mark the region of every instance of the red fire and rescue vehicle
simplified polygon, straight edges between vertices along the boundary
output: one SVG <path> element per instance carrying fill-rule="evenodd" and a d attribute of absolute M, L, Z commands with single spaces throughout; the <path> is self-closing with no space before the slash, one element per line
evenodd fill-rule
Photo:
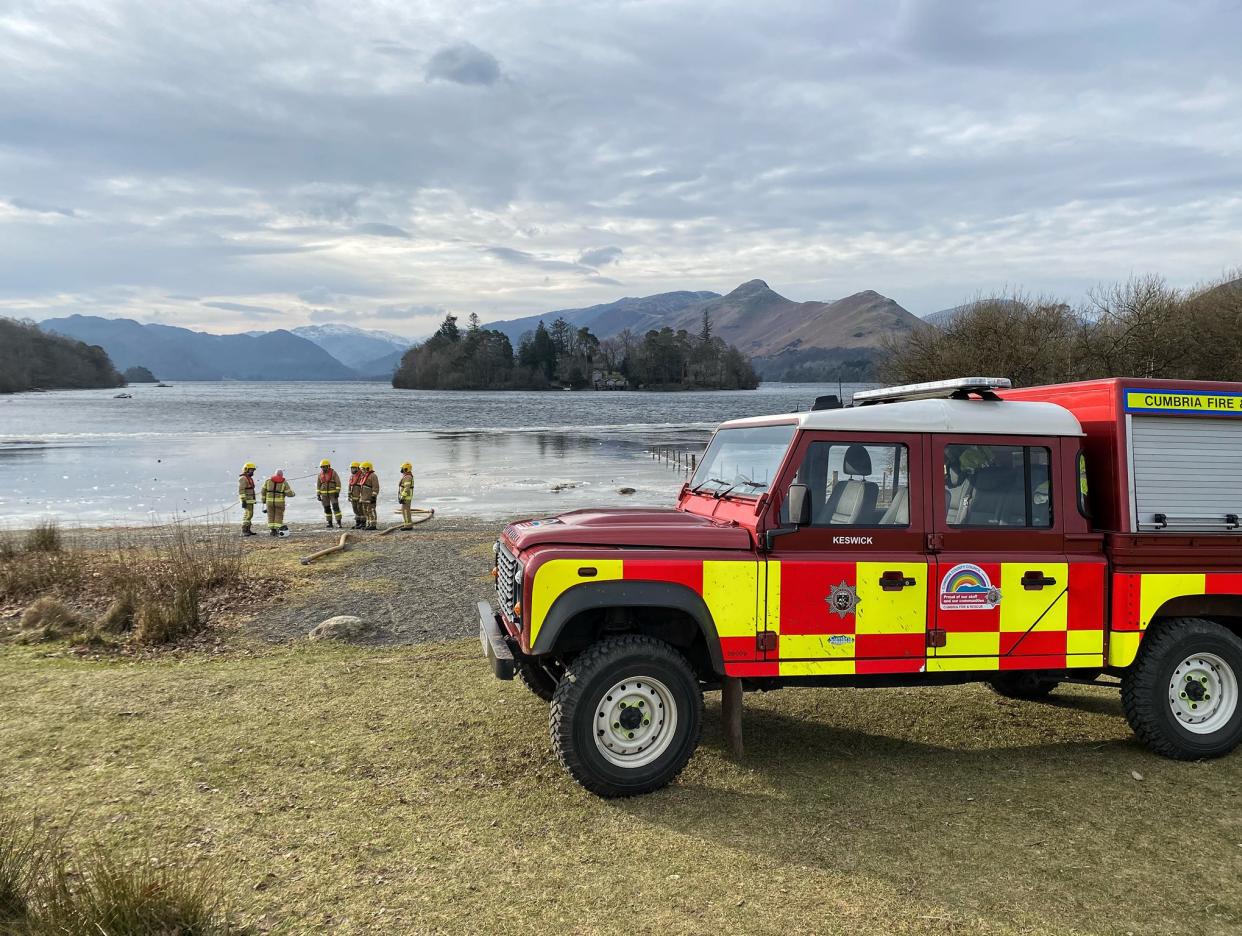
<path fill-rule="evenodd" d="M 495 547 L 498 609 L 479 604 L 482 645 L 500 679 L 516 675 L 551 705 L 551 742 L 562 764 L 586 788 L 602 796 L 628 796 L 662 787 L 684 767 L 699 741 L 703 692 L 737 678 L 747 690 L 810 685 L 884 686 L 985 681 L 1006 697 L 1040 698 L 1066 680 L 1119 684 L 1125 716 L 1138 736 L 1159 754 L 1185 759 L 1225 755 L 1242 740 L 1242 384 L 1115 379 L 1014 390 L 1004 379 L 970 378 L 858 393 L 851 405 L 727 422 L 718 429 L 674 508 L 586 510 L 508 525 Z"/>

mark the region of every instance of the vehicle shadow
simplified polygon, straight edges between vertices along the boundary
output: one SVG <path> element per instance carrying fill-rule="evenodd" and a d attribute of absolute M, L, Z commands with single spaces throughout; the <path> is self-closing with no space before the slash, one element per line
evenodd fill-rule
<path fill-rule="evenodd" d="M 1234 766 L 1190 776 L 1197 766 L 1165 761 L 1151 754 L 1131 736 L 1115 695 L 1067 688 L 1054 704 L 1001 701 L 982 691 L 958 690 L 947 700 L 936 690 L 903 693 L 884 701 L 885 690 L 855 690 L 874 698 L 854 702 L 844 689 L 822 705 L 811 690 L 793 700 L 746 700 L 744 724 L 746 754 L 739 763 L 726 752 L 717 697 L 708 696 L 701 751 L 673 788 L 653 796 L 613 802 L 613 807 L 631 818 L 754 856 L 769 866 L 800 868 L 834 881 L 842 876 L 1002 922 L 1016 917 L 1077 930 L 1085 905 L 1098 907 L 1101 921 L 1168 921 L 1174 928 L 1180 913 L 1212 923 L 1191 895 L 1207 888 L 1230 893 L 1230 868 L 1226 861 L 1197 871 L 1157 857 L 1177 853 L 1182 829 L 1202 819 L 1242 773 Z M 1226 852 L 1234 843 L 1227 821 L 1207 824 L 1206 839 Z M 1125 910 L 1109 919 L 1108 906 Z"/>

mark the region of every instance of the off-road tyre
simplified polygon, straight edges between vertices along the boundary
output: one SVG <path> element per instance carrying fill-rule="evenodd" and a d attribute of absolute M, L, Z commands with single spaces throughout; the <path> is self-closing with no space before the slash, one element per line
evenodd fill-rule
<path fill-rule="evenodd" d="M 1121 701 L 1127 720 L 1138 738 L 1155 752 L 1166 757 L 1183 760 L 1217 757 L 1229 753 L 1242 741 L 1242 701 L 1238 697 L 1239 682 L 1242 678 L 1242 639 L 1221 625 L 1202 618 L 1176 618 L 1157 623 L 1146 631 L 1134 662 L 1122 676 Z M 1211 672 L 1206 678 L 1215 682 L 1223 676 L 1232 682 L 1218 694 L 1218 703 L 1232 706 L 1232 715 L 1226 719 L 1227 707 L 1220 710 L 1221 725 L 1208 733 L 1195 733 L 1179 720 L 1174 682 L 1180 684 L 1185 677 L 1179 674 L 1184 665 L 1195 660 L 1218 661 L 1222 666 L 1207 664 Z"/>
<path fill-rule="evenodd" d="M 1038 671 L 1016 671 L 998 675 L 989 681 L 989 685 L 995 693 L 1007 698 L 1025 700 L 1038 700 L 1046 698 L 1059 684 L 1059 680 L 1047 677 Z"/>
<path fill-rule="evenodd" d="M 702 692 L 697 676 L 685 657 L 672 646 L 649 636 L 625 635 L 602 640 L 571 661 L 558 685 L 550 709 L 550 740 L 560 763 L 582 787 L 603 798 L 629 797 L 658 790 L 673 781 L 685 766 L 700 741 L 702 722 Z M 643 710 L 654 713 L 648 722 L 633 726 L 639 734 L 639 743 L 648 736 L 652 742 L 631 755 L 624 753 L 625 741 L 612 734 L 614 724 L 626 733 L 618 718 Z M 614 759 L 634 758 L 634 764 L 617 764 Z M 621 747 L 604 754 L 613 742 Z"/>
<path fill-rule="evenodd" d="M 559 680 L 547 668 L 537 663 L 519 659 L 515 663 L 515 669 L 518 680 L 532 693 L 545 702 L 551 702 L 555 693 Z"/>

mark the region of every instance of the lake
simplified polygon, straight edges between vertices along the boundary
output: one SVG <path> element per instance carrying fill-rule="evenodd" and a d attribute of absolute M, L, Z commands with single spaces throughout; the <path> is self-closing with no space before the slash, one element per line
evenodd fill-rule
<path fill-rule="evenodd" d="M 282 467 L 299 497 L 290 502 L 287 520 L 306 521 L 323 518 L 313 490 L 319 459 L 329 457 L 344 477 L 353 459 L 373 461 L 382 481 L 381 518 L 393 509 L 400 462 L 414 463 L 416 506 L 434 507 L 438 514 L 487 518 L 545 514 L 585 506 L 670 505 L 686 475 L 650 456 L 656 446 L 699 453 L 718 422 L 732 418 L 807 409 L 818 394 L 837 393 L 837 385 L 765 384 L 755 391 L 658 393 L 404 391 L 376 383 L 305 383 L 184 382 L 165 389 L 143 384 L 127 389 L 133 399 L 114 399 L 117 390 L 64 391 L 0 396 L 0 517 L 11 528 L 53 516 L 66 525 L 113 525 L 181 519 L 236 519 L 236 477 L 244 461 L 255 461 L 259 481 Z M 861 386 L 844 385 L 846 397 Z"/>

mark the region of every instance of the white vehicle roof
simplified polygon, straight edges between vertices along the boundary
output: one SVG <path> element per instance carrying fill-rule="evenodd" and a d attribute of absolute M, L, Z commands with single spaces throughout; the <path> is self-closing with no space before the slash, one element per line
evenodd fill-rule
<path fill-rule="evenodd" d="M 934 399 L 925 399 L 731 420 L 720 425 L 721 429 L 794 422 L 803 429 L 872 432 L 981 434 L 1054 436 L 1081 436 L 1084 432 L 1075 416 L 1057 404 L 1041 402 Z"/>

